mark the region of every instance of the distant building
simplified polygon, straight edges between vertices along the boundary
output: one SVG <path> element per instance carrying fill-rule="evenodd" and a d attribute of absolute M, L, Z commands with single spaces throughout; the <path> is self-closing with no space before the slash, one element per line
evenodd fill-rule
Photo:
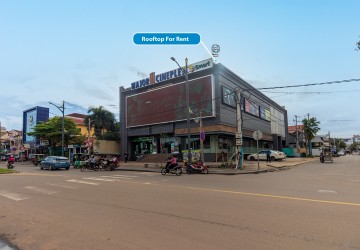
<path fill-rule="evenodd" d="M 348 146 L 351 146 L 349 145 L 353 144 L 353 138 L 343 138 L 344 143 Z"/>
<path fill-rule="evenodd" d="M 299 147 L 304 149 L 305 145 L 305 136 L 304 129 L 303 125 L 298 125 L 296 126 L 288 126 L 289 142 L 289 147 L 296 148 L 296 142 L 298 136 Z"/>
<path fill-rule="evenodd" d="M 353 138 L 353 143 L 360 143 L 360 135 L 354 135 Z"/>

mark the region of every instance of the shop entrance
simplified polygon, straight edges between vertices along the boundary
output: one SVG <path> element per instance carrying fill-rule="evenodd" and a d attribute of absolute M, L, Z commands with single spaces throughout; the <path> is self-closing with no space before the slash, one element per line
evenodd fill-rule
<path fill-rule="evenodd" d="M 154 149 L 153 145 L 154 143 L 154 137 L 136 137 L 138 138 L 133 138 L 131 141 L 131 155 L 135 155 L 133 156 L 144 154 L 152 154 Z"/>

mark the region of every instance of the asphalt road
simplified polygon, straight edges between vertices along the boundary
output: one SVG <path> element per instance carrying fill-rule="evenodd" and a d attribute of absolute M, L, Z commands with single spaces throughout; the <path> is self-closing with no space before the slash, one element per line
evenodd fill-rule
<path fill-rule="evenodd" d="M 360 156 L 345 156 L 335 159 L 335 163 L 325 163 L 315 162 L 298 166 L 288 170 L 258 174 L 229 176 L 215 175 L 202 175 L 162 176 L 156 173 L 128 172 L 124 171 L 104 172 L 96 172 L 88 171 L 83 173 L 76 169 L 52 171 L 42 170 L 33 166 L 16 165 L 16 169 L 20 170 L 21 174 L 0 175 L 0 238 L 11 243 L 19 249 L 216 249 L 360 249 Z"/>

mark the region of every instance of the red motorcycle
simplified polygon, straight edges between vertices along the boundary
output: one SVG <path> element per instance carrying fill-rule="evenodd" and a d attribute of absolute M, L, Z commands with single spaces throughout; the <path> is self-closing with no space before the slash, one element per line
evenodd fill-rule
<path fill-rule="evenodd" d="M 205 164 L 201 161 L 199 161 L 196 163 L 187 165 L 186 172 L 187 174 L 198 173 L 207 174 L 209 173 L 208 166 L 204 165 Z"/>

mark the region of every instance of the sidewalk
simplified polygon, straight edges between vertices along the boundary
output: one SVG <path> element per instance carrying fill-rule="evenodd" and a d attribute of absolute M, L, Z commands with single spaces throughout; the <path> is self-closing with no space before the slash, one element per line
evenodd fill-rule
<path fill-rule="evenodd" d="M 238 169 L 228 168 L 220 168 L 221 162 L 207 162 L 206 165 L 210 167 L 209 170 L 209 174 L 229 175 L 246 174 L 253 174 L 265 172 L 271 172 L 275 171 L 288 169 L 298 165 L 318 160 L 318 158 L 288 158 L 284 160 L 267 163 L 264 161 L 260 161 L 259 168 L 258 167 L 258 161 L 244 161 L 243 168 L 242 170 Z M 128 161 L 127 163 L 122 162 L 120 165 L 119 170 L 133 171 L 148 172 L 156 172 L 160 173 L 161 169 L 165 164 L 155 163 L 149 163 Z"/>

